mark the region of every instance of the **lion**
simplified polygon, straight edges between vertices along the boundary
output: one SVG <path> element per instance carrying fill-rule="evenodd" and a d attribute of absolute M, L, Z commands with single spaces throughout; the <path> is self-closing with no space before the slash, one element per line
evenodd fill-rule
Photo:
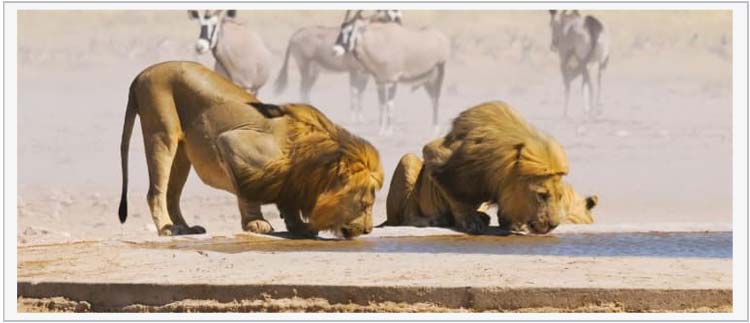
<path fill-rule="evenodd" d="M 498 208 L 498 220 L 511 219 L 513 223 L 527 224 L 530 232 L 543 234 L 551 231 L 560 224 L 566 213 L 563 204 L 563 176 L 567 175 L 569 167 L 567 157 L 563 149 L 554 139 L 530 126 L 512 109 L 505 103 L 500 101 L 484 103 L 464 111 L 453 121 L 452 128 L 448 134 L 425 145 L 423 149 L 424 162 L 415 154 L 407 154 L 402 157 L 393 175 L 387 199 L 387 219 L 384 225 L 441 226 L 452 226 L 471 235 L 486 232 L 490 218 L 480 207 L 484 203 L 496 204 Z"/>
<path fill-rule="evenodd" d="M 127 218 L 128 153 L 135 117 L 140 116 L 149 175 L 148 204 L 159 235 L 202 234 L 206 230 L 200 226 L 189 226 L 184 219 L 179 205 L 181 192 L 192 166 L 204 184 L 237 195 L 243 230 L 255 233 L 268 233 L 275 230 L 261 213 L 261 204 L 275 203 L 289 232 L 295 235 L 311 237 L 324 230 L 330 230 L 342 237 L 351 238 L 372 231 L 372 208 L 377 190 L 382 187 L 383 173 L 378 151 L 367 141 L 334 124 L 316 108 L 305 104 L 272 105 L 262 103 L 255 97 L 199 63 L 174 61 L 157 64 L 143 70 L 131 84 L 122 136 L 121 153 L 123 183 L 119 214 L 122 224 Z"/>
<path fill-rule="evenodd" d="M 443 212 L 439 210 L 446 210 L 444 199 L 440 194 L 434 194 L 439 191 L 431 188 L 438 184 L 434 183 L 429 167 L 425 168 L 423 160 L 414 154 L 406 154 L 401 159 L 393 176 L 390 188 L 394 193 L 387 198 L 388 219 L 381 226 L 391 226 L 406 225 L 422 227 L 429 226 L 449 227 L 453 225 L 452 219 L 447 212 Z M 578 194 L 568 182 L 562 181 L 562 191 L 561 204 L 565 214 L 560 224 L 594 224 L 592 209 L 598 204 L 598 195 L 592 195 L 585 198 Z M 501 228 L 509 232 L 524 233 L 528 231 L 526 223 L 514 223 L 506 219 L 498 219 Z M 489 223 L 490 219 L 486 214 L 492 206 L 490 203 L 484 202 L 476 210 L 480 216 L 484 213 L 483 221 Z M 433 217 L 424 217 L 421 210 L 428 214 L 443 214 L 443 216 Z"/>

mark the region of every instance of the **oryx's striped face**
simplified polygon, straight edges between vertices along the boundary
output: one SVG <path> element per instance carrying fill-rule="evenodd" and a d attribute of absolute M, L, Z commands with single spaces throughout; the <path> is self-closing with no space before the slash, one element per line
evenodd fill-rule
<path fill-rule="evenodd" d="M 558 51 L 558 44 L 561 37 L 562 39 L 562 22 L 561 24 L 562 17 L 565 13 L 561 13 L 556 10 L 550 10 L 550 18 L 551 40 L 550 49 L 553 53 Z"/>
<path fill-rule="evenodd" d="M 353 19 L 353 20 L 346 22 L 342 24 L 337 38 L 333 48 L 335 56 L 339 56 L 353 51 L 356 45 L 359 35 L 359 30 L 363 23 L 360 19 Z"/>
<path fill-rule="evenodd" d="M 222 16 L 222 10 L 216 10 L 212 11 L 206 10 L 202 15 L 199 11 L 193 10 L 189 10 L 190 18 L 199 22 L 200 28 L 199 39 L 196 41 L 195 48 L 200 55 L 215 47 L 218 39 L 218 34 Z"/>
<path fill-rule="evenodd" d="M 401 10 L 376 10 L 375 17 L 374 21 L 389 22 L 395 22 L 399 24 L 403 23 L 402 22 L 402 14 Z"/>
<path fill-rule="evenodd" d="M 550 51 L 556 52 L 560 50 L 561 45 L 565 47 L 565 44 L 561 44 L 566 36 L 566 34 L 576 20 L 580 20 L 580 15 L 576 9 L 571 12 L 567 10 L 558 11 L 556 10 L 549 10 L 550 14 L 550 20 L 551 38 Z"/>

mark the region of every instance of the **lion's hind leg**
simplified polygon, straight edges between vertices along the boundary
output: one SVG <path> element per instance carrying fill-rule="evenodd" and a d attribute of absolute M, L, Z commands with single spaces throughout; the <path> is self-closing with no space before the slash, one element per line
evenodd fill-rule
<path fill-rule="evenodd" d="M 170 218 L 177 231 L 184 232 L 191 234 L 202 234 L 206 232 L 205 228 L 197 225 L 192 227 L 187 224 L 182 215 L 180 205 L 180 197 L 191 168 L 191 164 L 186 153 L 184 143 L 180 142 L 178 145 L 175 157 L 171 169 L 167 191 L 167 206 Z"/>
<path fill-rule="evenodd" d="M 423 166 L 422 160 L 416 154 L 406 154 L 401 158 L 397 167 L 392 177 L 389 190 L 387 197 L 387 220 L 383 225 L 395 226 L 404 225 L 416 225 L 414 220 L 421 218 L 417 201 L 416 196 L 415 188 Z"/>
<path fill-rule="evenodd" d="M 168 130 L 155 133 L 148 133 L 146 129 L 161 128 L 169 128 L 163 125 L 151 125 L 154 121 L 150 118 L 142 117 L 142 125 L 144 140 L 144 147 L 146 152 L 149 175 L 149 187 L 147 195 L 147 201 L 154 222 L 159 235 L 178 235 L 187 233 L 179 226 L 174 226 L 168 211 L 167 202 L 167 192 L 170 175 L 171 167 L 174 160 L 178 144 L 177 136 L 172 134 L 175 133 Z"/>

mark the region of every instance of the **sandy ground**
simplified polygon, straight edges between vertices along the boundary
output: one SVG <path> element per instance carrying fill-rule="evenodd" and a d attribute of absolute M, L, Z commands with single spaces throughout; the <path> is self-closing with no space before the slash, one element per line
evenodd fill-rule
<path fill-rule="evenodd" d="M 452 44 L 440 112 L 443 131 L 461 110 L 488 100 L 505 100 L 518 109 L 531 123 L 555 136 L 567 150 L 572 170 L 567 178 L 583 194 L 599 194 L 595 230 L 731 230 L 732 216 L 731 14 L 727 12 L 684 12 L 628 11 L 594 12 L 609 27 L 612 39 L 611 60 L 603 84 L 604 115 L 598 121 L 584 122 L 579 81 L 572 88 L 570 118 L 562 118 L 562 84 L 556 55 L 549 51 L 548 14 L 544 11 L 489 12 L 409 11 L 403 16 L 406 26 L 432 26 L 446 33 Z M 157 236 L 145 200 L 148 181 L 141 135 L 137 129 L 131 142 L 129 218 L 123 226 L 117 220 L 120 184 L 119 144 L 128 86 L 137 72 L 154 63 L 167 60 L 196 60 L 213 67 L 211 56 L 198 56 L 192 49 L 199 30 L 183 11 L 141 12 L 62 12 L 26 11 L 18 17 L 18 243 L 22 247 L 64 241 L 145 239 Z M 341 74 L 323 74 L 313 89 L 312 102 L 335 121 L 372 142 L 380 151 L 388 184 L 399 157 L 407 152 L 420 152 L 423 144 L 433 138 L 430 122 L 431 114 L 427 94 L 401 87 L 396 98 L 397 121 L 395 135 L 388 137 L 377 136 L 377 100 L 371 83 L 365 96 L 365 122 L 353 123 L 349 121 L 347 77 Z M 270 90 L 290 35 L 300 26 L 340 24 L 342 12 L 239 12 L 239 18 L 260 34 L 274 55 L 272 76 L 260 93 L 261 100 L 280 103 L 298 100 L 297 85 L 299 77 L 294 64 L 290 70 L 290 88 L 278 98 Z M 212 234 L 233 234 L 241 231 L 235 198 L 228 194 L 205 186 L 193 173 L 183 194 L 182 208 L 189 223 L 203 225 Z M 384 220 L 387 185 L 378 194 L 375 209 L 376 224 Z M 277 230 L 285 230 L 274 207 L 268 206 L 263 210 Z M 58 309 L 35 300 L 21 300 L 18 307 Z M 261 310 L 272 305 L 214 304 L 212 308 L 247 306 Z M 66 311 L 83 309 L 74 304 L 59 307 Z M 179 304 L 169 308 L 190 310 L 189 305 Z M 165 308 L 140 308 L 136 311 L 159 311 Z M 731 270 L 731 260 L 719 270 Z M 358 311 L 338 306 L 335 311 Z M 319 312 L 331 309 L 321 305 Z"/>
<path fill-rule="evenodd" d="M 157 238 L 133 241 L 95 241 L 39 245 L 20 247 L 18 269 L 19 295 L 26 298 L 64 296 L 77 302 L 66 303 L 59 299 L 19 302 L 25 312 L 40 308 L 49 310 L 138 311 L 407 311 L 501 310 L 530 311 L 549 306 L 549 311 L 604 311 L 697 310 L 704 307 L 717 312 L 731 305 L 732 280 L 730 259 L 688 258 L 617 257 L 470 254 L 452 253 L 368 252 L 365 240 L 348 242 L 364 244 L 362 250 L 346 252 L 330 251 L 303 251 L 306 244 L 323 242 L 291 241 L 248 234 L 219 241 L 206 237 Z M 299 248 L 281 251 L 269 248 L 273 243 L 298 244 Z M 229 241 L 246 251 L 236 252 L 227 247 Z M 272 300 L 281 298 L 302 298 L 298 300 Z M 376 304 L 392 302 L 404 304 Z"/>

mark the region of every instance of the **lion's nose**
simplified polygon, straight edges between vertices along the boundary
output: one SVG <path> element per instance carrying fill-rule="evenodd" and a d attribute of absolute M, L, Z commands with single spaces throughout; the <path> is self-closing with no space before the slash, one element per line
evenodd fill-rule
<path fill-rule="evenodd" d="M 372 232 L 372 226 L 367 226 L 364 230 L 364 234 L 370 234 L 368 233 Z"/>

